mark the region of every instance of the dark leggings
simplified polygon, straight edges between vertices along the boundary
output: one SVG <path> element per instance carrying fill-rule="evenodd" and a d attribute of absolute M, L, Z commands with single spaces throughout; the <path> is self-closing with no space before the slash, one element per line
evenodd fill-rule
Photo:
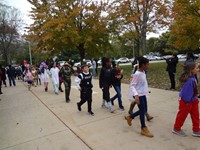
<path fill-rule="evenodd" d="M 83 105 L 87 100 L 88 108 L 88 112 L 91 112 L 92 110 L 92 90 L 91 89 L 88 89 L 81 91 L 81 101 L 79 102 L 79 106 Z"/>
<path fill-rule="evenodd" d="M 110 96 L 109 87 L 104 87 L 103 90 L 103 99 L 107 101 L 105 102 L 110 102 Z"/>

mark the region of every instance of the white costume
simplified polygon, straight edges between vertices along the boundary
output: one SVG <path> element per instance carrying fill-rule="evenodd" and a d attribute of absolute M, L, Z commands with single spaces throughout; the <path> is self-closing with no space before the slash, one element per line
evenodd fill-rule
<path fill-rule="evenodd" d="M 56 66 L 54 69 L 54 67 L 50 69 L 51 74 L 52 78 L 53 86 L 55 94 L 58 94 L 59 78 L 59 70 Z"/>
<path fill-rule="evenodd" d="M 40 77 L 42 85 L 44 83 L 49 83 L 49 72 L 48 74 L 49 70 L 45 69 L 44 68 L 44 73 L 41 72 L 41 76 Z"/>
<path fill-rule="evenodd" d="M 54 84 L 59 85 L 59 70 L 56 66 L 55 68 L 51 68 L 50 70 L 52 77 L 52 81 L 53 79 Z"/>

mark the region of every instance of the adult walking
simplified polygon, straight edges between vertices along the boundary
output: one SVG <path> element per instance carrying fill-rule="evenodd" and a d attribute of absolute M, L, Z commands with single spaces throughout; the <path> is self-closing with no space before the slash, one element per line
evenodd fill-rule
<path fill-rule="evenodd" d="M 56 63 L 54 63 L 52 68 L 50 70 L 52 78 L 53 87 L 55 94 L 59 95 L 58 94 L 59 80 L 59 70 L 56 66 Z"/>
<path fill-rule="evenodd" d="M 6 80 L 6 70 L 1 64 L 0 66 L 0 70 L 2 73 L 1 81 L 1 85 L 3 85 L 4 83 L 5 87 L 7 87 Z"/>
<path fill-rule="evenodd" d="M 9 77 L 9 84 L 11 87 L 13 83 L 14 86 L 16 86 L 15 79 L 15 68 L 10 65 L 7 67 L 9 67 L 7 71 L 8 79 Z"/>
<path fill-rule="evenodd" d="M 71 84 L 71 76 L 74 72 L 73 68 L 72 67 L 69 63 L 66 62 L 62 68 L 61 68 L 60 72 L 62 75 L 63 80 L 65 87 L 65 97 L 67 104 L 70 100 L 69 96 L 70 98 Z"/>
<path fill-rule="evenodd" d="M 41 72 L 41 77 L 40 75 L 41 79 L 41 83 L 44 84 L 45 90 L 46 93 L 48 90 L 49 79 L 50 71 L 49 71 L 47 66 L 45 62 L 43 62 L 40 64 Z"/>
<path fill-rule="evenodd" d="M 170 90 L 175 90 L 176 84 L 175 79 L 176 69 L 178 62 L 178 58 L 176 54 L 173 54 L 172 57 L 166 60 L 167 66 L 166 70 L 168 73 L 170 79 L 171 85 Z"/>

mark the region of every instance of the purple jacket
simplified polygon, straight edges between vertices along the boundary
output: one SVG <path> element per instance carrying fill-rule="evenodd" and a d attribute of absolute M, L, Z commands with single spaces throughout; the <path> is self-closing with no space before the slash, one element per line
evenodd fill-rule
<path fill-rule="evenodd" d="M 191 102 L 197 99 L 198 99 L 198 92 L 196 80 L 195 76 L 193 76 L 189 78 L 183 86 L 179 94 L 179 97 L 187 103 Z"/>

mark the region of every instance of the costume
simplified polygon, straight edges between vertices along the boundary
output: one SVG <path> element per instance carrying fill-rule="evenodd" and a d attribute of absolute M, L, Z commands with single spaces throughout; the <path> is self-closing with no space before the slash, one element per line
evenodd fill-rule
<path fill-rule="evenodd" d="M 69 67 L 68 68 L 62 67 L 64 68 L 61 68 L 60 72 L 62 75 L 63 82 L 65 86 L 65 96 L 66 102 L 69 102 L 70 100 L 69 95 L 70 97 L 71 85 L 71 76 L 74 72 L 74 70 L 73 69 Z"/>
<path fill-rule="evenodd" d="M 55 94 L 58 94 L 59 78 L 59 69 L 56 67 L 54 67 L 50 69 L 52 80 L 54 90 Z"/>
<path fill-rule="evenodd" d="M 76 86 L 80 91 L 80 95 L 81 101 L 78 103 L 77 104 L 79 111 L 81 110 L 81 106 L 87 101 L 88 105 L 88 113 L 92 115 L 94 115 L 94 113 L 92 111 L 92 90 L 93 86 L 92 79 L 92 74 L 90 72 L 86 73 L 82 72 L 84 73 L 80 73 L 78 77 L 77 76 L 75 80 Z"/>

